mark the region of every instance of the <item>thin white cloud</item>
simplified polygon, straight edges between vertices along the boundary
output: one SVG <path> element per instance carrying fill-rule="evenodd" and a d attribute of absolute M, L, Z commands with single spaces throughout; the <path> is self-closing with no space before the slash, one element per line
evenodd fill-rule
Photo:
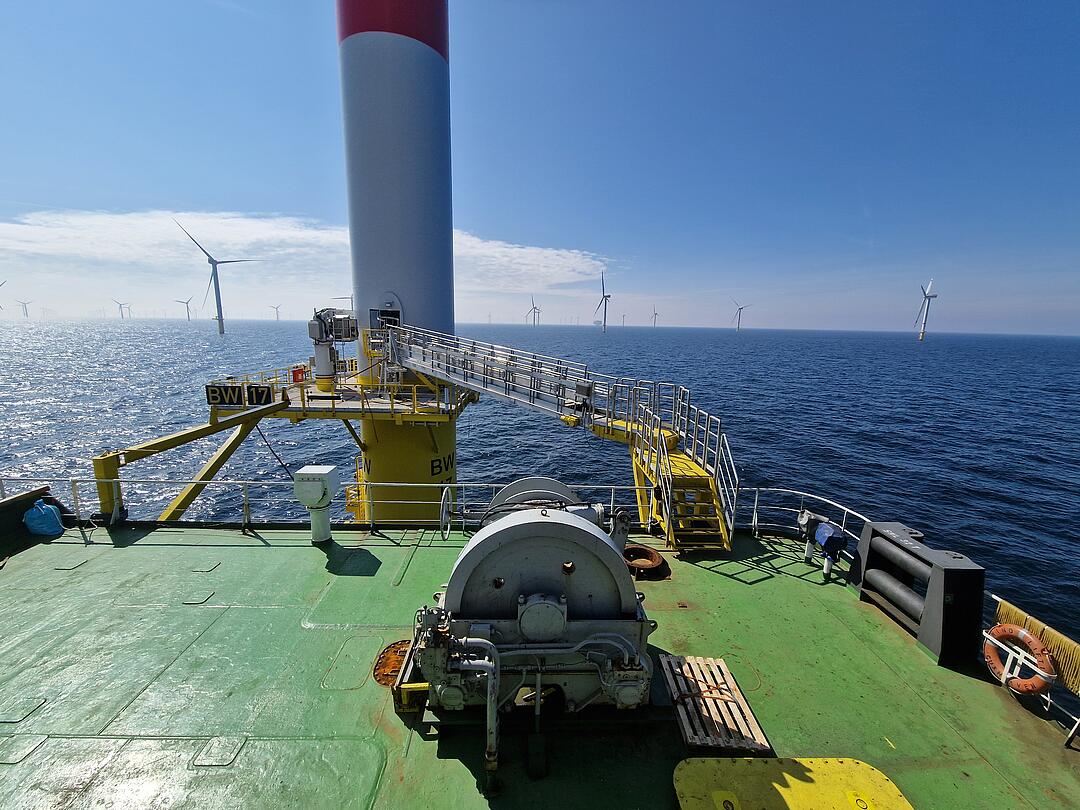
<path fill-rule="evenodd" d="M 462 291 L 489 292 L 494 288 L 509 292 L 538 293 L 596 279 L 607 266 L 604 258 L 581 250 L 547 248 L 514 244 L 496 240 L 483 239 L 467 232 L 456 230 L 454 234 L 454 250 L 458 289 Z"/>
<path fill-rule="evenodd" d="M 47 272 L 103 271 L 135 282 L 140 275 L 183 275 L 197 271 L 204 260 L 172 220 L 178 220 L 214 256 L 221 259 L 263 258 L 263 264 L 234 266 L 228 271 L 235 277 L 256 277 L 264 282 L 274 279 L 335 279 L 335 289 L 347 281 L 349 260 L 347 228 L 295 216 L 219 212 L 147 211 L 122 213 L 68 210 L 35 211 L 0 223 L 0 268 Z M 487 239 L 456 229 L 454 243 L 457 288 L 460 293 L 521 292 L 541 293 L 597 278 L 606 266 L 605 259 L 585 251 L 524 245 Z"/>

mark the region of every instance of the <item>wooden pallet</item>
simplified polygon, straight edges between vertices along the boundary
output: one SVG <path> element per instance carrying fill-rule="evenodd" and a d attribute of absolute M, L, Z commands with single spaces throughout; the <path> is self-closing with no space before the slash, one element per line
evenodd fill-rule
<path fill-rule="evenodd" d="M 660 664 L 672 698 L 682 736 L 688 745 L 736 752 L 742 755 L 773 755 L 772 748 L 745 698 L 723 660 L 719 659 L 687 656 L 659 655 Z"/>

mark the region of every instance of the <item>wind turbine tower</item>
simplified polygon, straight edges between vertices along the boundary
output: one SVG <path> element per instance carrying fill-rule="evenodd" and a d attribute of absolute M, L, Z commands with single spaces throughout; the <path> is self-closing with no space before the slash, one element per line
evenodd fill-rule
<path fill-rule="evenodd" d="M 733 314 L 732 322 L 736 324 L 736 330 L 737 332 L 741 330 L 741 317 L 743 310 L 749 307 L 751 305 L 740 305 L 738 301 L 732 298 L 731 300 L 734 302 L 737 308 L 734 315 Z"/>
<path fill-rule="evenodd" d="M 606 333 L 606 327 L 608 303 L 612 296 L 606 293 L 606 289 L 603 270 L 601 274 L 602 292 L 602 297 L 594 313 L 594 315 L 603 309 L 602 326 L 602 330 Z"/>
<path fill-rule="evenodd" d="M 280 309 L 282 305 L 270 305 L 270 308 L 275 311 L 275 321 L 280 321 Z"/>
<path fill-rule="evenodd" d="M 211 269 L 210 281 L 207 288 L 207 292 L 204 296 L 204 305 L 211 286 L 214 288 L 219 336 L 224 334 L 224 318 L 221 301 L 218 267 L 223 264 L 240 263 L 260 261 L 247 259 L 237 260 L 217 260 L 197 242 L 194 238 L 179 222 L 174 220 L 178 226 L 199 249 L 206 257 Z"/>
<path fill-rule="evenodd" d="M 655 306 L 652 315 L 652 326 L 655 328 L 657 324 L 657 321 L 659 313 L 655 310 Z"/>
<path fill-rule="evenodd" d="M 31 301 L 26 301 L 18 300 L 18 302 L 21 306 L 22 310 L 23 318 L 29 318 L 29 313 L 28 308 L 29 304 L 34 303 Z"/>
<path fill-rule="evenodd" d="M 531 307 L 524 316 L 527 323 L 530 317 L 532 318 L 532 325 L 535 326 L 539 325 L 539 321 L 541 310 L 535 303 L 534 297 L 530 295 Z"/>
<path fill-rule="evenodd" d="M 920 330 L 918 336 L 918 341 L 923 341 L 925 337 L 927 325 L 927 321 L 931 300 L 939 296 L 931 293 L 933 282 L 932 278 L 925 288 L 921 287 L 923 300 L 916 318 L 915 324 L 920 326 Z"/>
<path fill-rule="evenodd" d="M 187 320 L 190 321 L 191 319 L 191 311 L 190 304 L 192 297 L 187 298 L 189 299 L 183 300 L 175 299 L 175 302 L 178 303 L 184 304 L 186 313 Z"/>

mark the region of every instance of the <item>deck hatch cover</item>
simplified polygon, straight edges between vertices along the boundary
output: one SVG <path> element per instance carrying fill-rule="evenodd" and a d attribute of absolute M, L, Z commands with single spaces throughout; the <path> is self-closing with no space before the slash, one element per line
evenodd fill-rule
<path fill-rule="evenodd" d="M 48 739 L 47 735 L 35 734 L 17 734 L 0 740 L 0 765 L 11 765 L 18 764 Z"/>
<path fill-rule="evenodd" d="M 248 738 L 241 736 L 221 736 L 211 738 L 193 758 L 192 765 L 196 767 L 223 767 L 231 765 L 235 760 Z"/>
<path fill-rule="evenodd" d="M 46 703 L 46 699 L 38 697 L 18 698 L 0 702 L 0 723 L 8 723 L 13 724 L 21 722 Z"/>

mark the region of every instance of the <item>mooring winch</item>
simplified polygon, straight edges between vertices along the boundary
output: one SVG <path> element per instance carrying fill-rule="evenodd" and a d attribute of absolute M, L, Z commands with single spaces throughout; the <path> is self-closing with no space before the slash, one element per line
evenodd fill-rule
<path fill-rule="evenodd" d="M 486 768 L 496 769 L 498 748 L 498 710 L 509 710 L 521 689 L 529 689 L 538 703 L 541 695 L 561 693 L 567 711 L 575 712 L 593 704 L 628 709 L 647 703 L 652 673 L 646 640 L 657 624 L 648 619 L 623 556 L 629 522 L 629 514 L 583 503 L 567 487 L 552 479 L 530 478 L 513 483 L 498 493 L 485 512 L 484 524 L 458 556 L 444 592 L 435 595 L 436 605 L 417 611 L 408 679 L 428 683 L 427 700 L 431 709 L 455 710 L 485 705 L 487 729 Z"/>

